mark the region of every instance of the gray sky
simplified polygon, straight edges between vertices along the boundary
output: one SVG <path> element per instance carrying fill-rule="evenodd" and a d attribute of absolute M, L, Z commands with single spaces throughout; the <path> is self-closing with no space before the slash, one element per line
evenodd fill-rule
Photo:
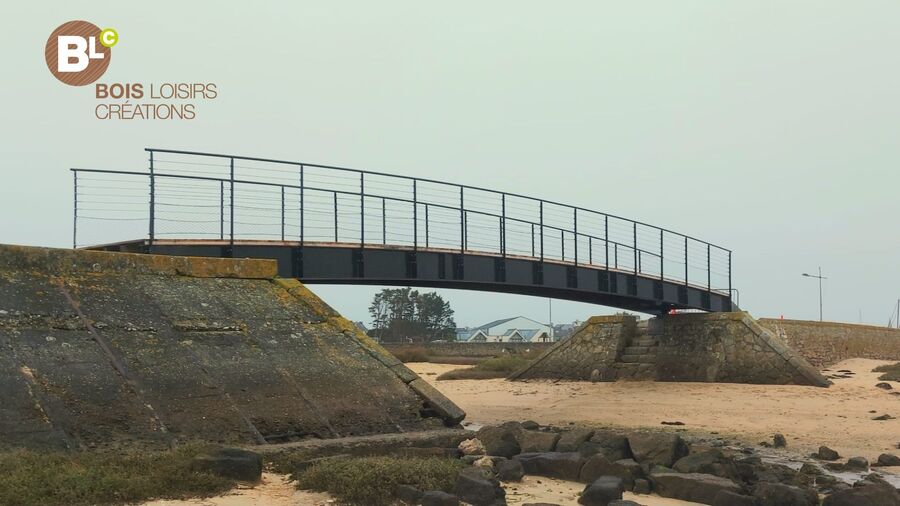
<path fill-rule="evenodd" d="M 826 319 L 885 324 L 900 293 L 900 204 L 897 197 L 900 186 L 900 3 L 893 1 L 665 1 L 633 2 L 455 2 L 441 5 L 424 2 L 261 2 L 226 5 L 222 2 L 155 2 L 152 9 L 122 2 L 16 2 L 2 6 L 6 71 L 0 85 L 5 102 L 0 129 L 0 242 L 65 247 L 71 242 L 71 166 L 143 170 L 145 146 L 254 155 L 349 166 L 454 181 L 543 197 L 645 221 L 722 245 L 734 250 L 734 285 L 741 290 L 741 306 L 757 316 L 815 319 L 818 315 L 817 284 L 799 274 L 823 266 Z M 42 58 L 45 41 L 55 27 L 74 18 L 116 28 L 121 38 L 103 82 L 216 82 L 221 96 L 201 104 L 195 121 L 103 121 L 93 118 L 93 87 L 71 88 L 53 79 Z M 485 293 L 446 291 L 462 325 L 518 314 L 547 320 L 547 300 Z M 366 308 L 375 288 L 316 287 L 316 291 L 350 318 L 368 320 Z M 607 308 L 555 301 L 554 322 L 609 312 Z"/>

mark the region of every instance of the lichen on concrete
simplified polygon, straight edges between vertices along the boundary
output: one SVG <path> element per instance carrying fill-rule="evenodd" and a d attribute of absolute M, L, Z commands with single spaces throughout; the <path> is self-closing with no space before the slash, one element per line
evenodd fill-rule
<path fill-rule="evenodd" d="M 0 246 L 0 444 L 0 448 L 88 448 L 123 444 L 169 445 L 194 439 L 232 444 L 256 444 L 424 430 L 457 423 L 464 414 L 445 397 L 410 386 L 419 378 L 296 280 L 275 279 L 275 261 L 205 259 Z"/>

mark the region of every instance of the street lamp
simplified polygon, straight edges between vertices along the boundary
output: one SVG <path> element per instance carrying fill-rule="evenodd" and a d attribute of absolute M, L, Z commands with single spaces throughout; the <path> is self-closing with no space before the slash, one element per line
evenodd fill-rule
<path fill-rule="evenodd" d="M 814 275 L 806 273 L 803 273 L 802 276 L 807 277 L 814 278 L 818 279 L 819 285 L 819 296 L 820 322 L 823 321 L 823 313 L 822 306 L 823 308 L 822 295 L 822 280 L 827 278 L 822 276 L 822 272 L 821 267 L 818 267 L 818 275 Z"/>

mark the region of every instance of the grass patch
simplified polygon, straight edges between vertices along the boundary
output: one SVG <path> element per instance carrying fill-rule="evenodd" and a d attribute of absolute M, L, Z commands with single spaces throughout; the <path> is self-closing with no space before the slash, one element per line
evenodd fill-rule
<path fill-rule="evenodd" d="M 0 454 L 0 504 L 7 506 L 73 506 L 137 502 L 157 498 L 205 497 L 227 491 L 235 485 L 234 481 L 205 473 L 191 470 L 191 460 L 204 449 L 198 445 L 170 451 L 122 453 L 104 452 L 86 453 L 42 453 L 23 451 Z"/>
<path fill-rule="evenodd" d="M 423 346 L 416 346 L 412 347 L 406 347 L 392 351 L 392 354 L 403 363 L 418 362 L 429 362 L 430 360 L 426 348 Z"/>
<path fill-rule="evenodd" d="M 893 364 L 888 364 L 876 367 L 872 372 L 880 372 L 884 373 L 877 379 L 888 381 L 900 381 L 900 362 Z"/>
<path fill-rule="evenodd" d="M 357 505 L 386 506 L 395 503 L 394 492 L 398 484 L 409 484 L 423 491 L 434 490 L 451 491 L 463 463 L 455 459 L 429 458 L 362 457 L 356 458 L 325 460 L 291 477 L 298 481 L 298 488 L 329 493 L 342 502 Z"/>
<path fill-rule="evenodd" d="M 522 368 L 529 364 L 533 360 L 527 354 L 518 354 L 516 355 L 506 355 L 485 360 L 470 368 L 458 369 L 449 371 L 437 377 L 437 380 L 483 379 L 504 378 L 513 372 Z"/>

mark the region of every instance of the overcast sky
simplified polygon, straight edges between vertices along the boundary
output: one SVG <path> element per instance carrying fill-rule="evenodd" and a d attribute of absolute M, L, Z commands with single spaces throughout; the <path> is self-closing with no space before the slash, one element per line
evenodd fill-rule
<path fill-rule="evenodd" d="M 4 61 L 0 136 L 0 242 L 62 247 L 71 245 L 71 166 L 144 170 L 144 146 L 253 155 L 356 167 L 453 181 L 548 198 L 656 224 L 731 248 L 742 307 L 758 317 L 818 318 L 818 285 L 800 274 L 821 266 L 825 275 L 825 319 L 885 325 L 900 294 L 900 202 L 900 4 L 896 1 L 660 1 L 632 2 L 240 2 L 153 2 L 7 2 L 2 6 Z M 120 39 L 103 82 L 216 82 L 220 98 L 199 105 L 195 121 L 103 121 L 93 118 L 93 87 L 68 87 L 51 76 L 42 57 L 46 38 L 60 23 L 78 18 L 118 30 Z M 453 303 L 459 325 L 474 325 L 505 316 L 523 315 L 547 321 L 546 299 L 473 292 L 441 291 Z M 368 320 L 366 309 L 375 287 L 313 287 L 349 318 Z M 552 316 L 556 323 L 611 312 L 609 308 L 555 301 Z"/>

